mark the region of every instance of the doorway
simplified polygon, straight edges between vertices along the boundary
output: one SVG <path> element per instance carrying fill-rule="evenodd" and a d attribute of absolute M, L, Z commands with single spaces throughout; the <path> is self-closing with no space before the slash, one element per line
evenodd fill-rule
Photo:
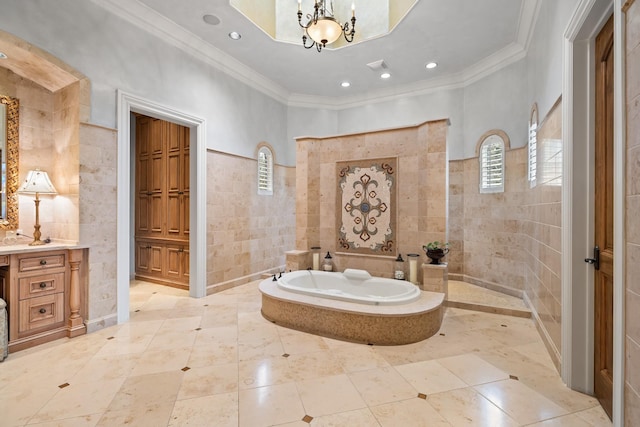
<path fill-rule="evenodd" d="M 206 169 L 207 161 L 206 138 L 206 124 L 204 119 L 184 113 L 168 107 L 122 91 L 117 91 L 118 156 L 117 179 L 117 260 L 116 267 L 118 324 L 129 320 L 129 289 L 131 265 L 133 261 L 131 245 L 132 227 L 130 222 L 133 200 L 131 193 L 131 172 L 132 156 L 130 151 L 131 131 L 130 113 L 138 113 L 167 120 L 190 128 L 190 221 L 190 232 L 189 249 L 190 253 L 189 274 L 189 296 L 194 297 L 206 297 L 206 186 L 207 180 Z"/>

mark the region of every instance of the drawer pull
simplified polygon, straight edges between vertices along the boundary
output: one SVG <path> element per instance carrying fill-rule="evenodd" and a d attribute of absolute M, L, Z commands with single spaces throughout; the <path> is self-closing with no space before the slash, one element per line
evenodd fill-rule
<path fill-rule="evenodd" d="M 46 265 L 47 263 L 47 261 L 43 259 L 44 260 L 40 260 L 40 265 Z"/>
<path fill-rule="evenodd" d="M 41 282 L 39 286 L 41 287 L 39 288 L 46 288 L 47 284 L 45 282 Z"/>
<path fill-rule="evenodd" d="M 39 311 L 39 313 L 44 314 L 46 313 L 46 309 L 45 308 L 41 308 Z"/>

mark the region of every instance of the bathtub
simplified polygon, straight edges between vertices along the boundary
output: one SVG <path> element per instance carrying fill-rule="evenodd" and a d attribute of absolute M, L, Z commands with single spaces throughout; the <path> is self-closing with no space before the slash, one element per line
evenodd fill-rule
<path fill-rule="evenodd" d="M 264 318 L 277 325 L 331 338 L 366 344 L 385 345 L 402 345 L 417 342 L 433 336 L 440 328 L 444 313 L 444 293 L 423 291 L 409 282 L 380 278 L 372 278 L 367 272 L 360 270 L 347 270 L 343 273 L 303 270 L 284 274 L 279 280 L 265 279 L 258 285 L 262 296 L 261 312 Z"/>
<path fill-rule="evenodd" d="M 420 298 L 421 290 L 410 282 L 401 281 L 393 279 L 374 277 L 364 270 L 346 269 L 344 273 L 304 270 L 287 273 L 281 276 L 277 282 L 278 287 L 287 291 L 320 297 L 363 304 L 380 305 L 393 305 L 410 303 Z"/>

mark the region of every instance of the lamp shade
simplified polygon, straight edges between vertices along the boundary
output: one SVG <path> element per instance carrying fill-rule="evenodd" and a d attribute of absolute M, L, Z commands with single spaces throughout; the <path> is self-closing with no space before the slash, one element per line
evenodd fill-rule
<path fill-rule="evenodd" d="M 305 29 L 312 40 L 323 45 L 333 43 L 339 38 L 343 30 L 339 23 L 334 19 L 330 17 L 323 17 L 318 19 L 316 23 L 312 23 Z"/>
<path fill-rule="evenodd" d="M 27 176 L 24 182 L 18 190 L 18 193 L 27 194 L 49 194 L 53 195 L 57 193 L 46 172 L 36 169 L 28 172 Z"/>

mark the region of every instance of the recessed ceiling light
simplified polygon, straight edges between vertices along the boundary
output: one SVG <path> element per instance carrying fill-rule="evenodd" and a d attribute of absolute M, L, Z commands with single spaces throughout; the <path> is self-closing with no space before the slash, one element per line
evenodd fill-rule
<path fill-rule="evenodd" d="M 229 33 L 229 37 L 234 40 L 239 40 L 241 38 L 241 34 L 235 31 L 233 31 Z"/>
<path fill-rule="evenodd" d="M 210 14 L 205 14 L 203 17 L 204 22 L 210 25 L 216 25 L 220 24 L 221 21 L 220 20 L 217 16 Z"/>
<path fill-rule="evenodd" d="M 349 83 L 351 82 L 345 81 L 344 80 L 341 84 L 342 87 L 345 88 L 350 87 L 351 84 Z"/>
<path fill-rule="evenodd" d="M 387 79 L 391 77 L 391 74 L 389 72 L 385 72 L 380 75 L 380 78 L 385 79 Z"/>
<path fill-rule="evenodd" d="M 1 52 L 0 53 L 0 59 L 8 59 L 8 57 L 5 53 Z"/>
<path fill-rule="evenodd" d="M 435 62 L 430 62 L 426 64 L 426 68 L 428 69 L 432 69 L 437 67 L 438 64 Z"/>

